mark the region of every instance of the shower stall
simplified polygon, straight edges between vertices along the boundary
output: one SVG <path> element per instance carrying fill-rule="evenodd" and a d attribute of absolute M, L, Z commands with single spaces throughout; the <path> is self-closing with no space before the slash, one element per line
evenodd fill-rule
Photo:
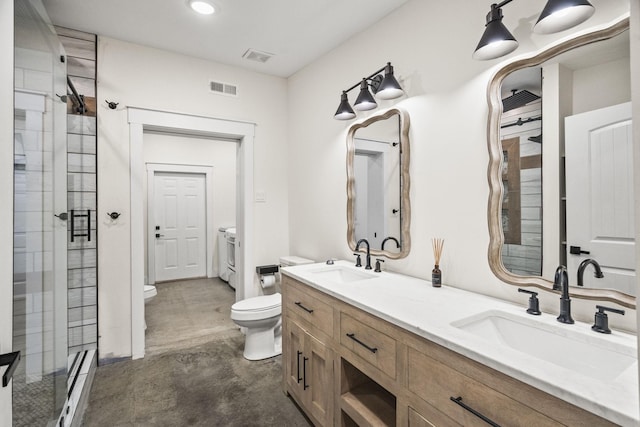
<path fill-rule="evenodd" d="M 68 426 L 77 424 L 73 417 L 83 384 L 89 384 L 80 373 L 86 376 L 94 357 L 97 340 L 95 265 L 87 261 L 87 250 L 95 264 L 95 227 L 90 226 L 96 206 L 77 211 L 77 203 L 84 203 L 84 194 L 81 187 L 88 182 L 93 189 L 91 200 L 95 201 L 95 167 L 91 176 L 74 169 L 84 154 L 73 148 L 69 149 L 67 132 L 78 123 L 84 123 L 84 116 L 74 120 L 73 115 L 85 115 L 86 107 L 79 113 L 76 104 L 84 104 L 84 97 L 78 94 L 68 74 L 67 68 L 77 67 L 79 61 L 70 59 L 40 0 L 15 0 L 14 5 L 14 151 L 13 296 L 13 352 L 20 352 L 20 360 L 13 374 L 13 393 L 12 404 L 13 426 Z M 85 286 L 87 276 L 93 281 L 92 287 Z M 95 165 L 95 136 L 93 136 L 93 160 Z M 95 127 L 95 107 L 92 119 Z"/>
<path fill-rule="evenodd" d="M 15 23 L 14 163 L 14 257 L 13 280 L 13 351 L 21 351 L 21 361 L 13 375 L 13 426 L 35 426 L 56 425 L 67 397 L 67 230 L 65 218 L 67 210 L 66 177 L 66 104 L 57 96 L 66 94 L 66 67 L 63 49 L 46 17 L 43 6 L 27 1 L 15 1 Z"/>

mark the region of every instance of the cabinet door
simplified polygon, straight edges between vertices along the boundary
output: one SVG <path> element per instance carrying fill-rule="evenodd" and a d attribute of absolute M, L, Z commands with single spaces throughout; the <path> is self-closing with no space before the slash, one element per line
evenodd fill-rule
<path fill-rule="evenodd" d="M 304 339 L 305 331 L 298 325 L 295 322 L 287 320 L 287 335 L 285 341 L 285 359 L 286 379 L 289 392 L 297 398 L 299 404 L 304 405 L 303 398 L 303 365 Z"/>
<path fill-rule="evenodd" d="M 287 320 L 286 356 L 285 363 L 287 387 L 289 392 L 314 421 L 316 425 L 331 425 L 331 410 L 333 403 L 332 383 L 333 369 L 333 362 L 331 350 L 327 348 L 325 344 L 310 334 L 294 321 Z"/>
<path fill-rule="evenodd" d="M 333 359 L 331 356 L 331 350 L 320 341 L 308 333 L 305 337 L 305 352 L 303 362 L 306 366 L 305 372 L 303 372 L 303 381 L 307 387 L 305 393 L 306 404 L 312 415 L 317 420 L 323 425 L 331 425 L 331 415 L 332 397 Z"/>

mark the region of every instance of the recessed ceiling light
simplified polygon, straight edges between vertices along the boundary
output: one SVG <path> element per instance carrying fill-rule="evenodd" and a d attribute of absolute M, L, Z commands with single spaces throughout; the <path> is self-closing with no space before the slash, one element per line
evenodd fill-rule
<path fill-rule="evenodd" d="M 213 5 L 209 1 L 201 0 L 189 0 L 189 4 L 192 9 L 196 12 L 200 14 L 209 15 L 214 13 L 215 9 Z"/>

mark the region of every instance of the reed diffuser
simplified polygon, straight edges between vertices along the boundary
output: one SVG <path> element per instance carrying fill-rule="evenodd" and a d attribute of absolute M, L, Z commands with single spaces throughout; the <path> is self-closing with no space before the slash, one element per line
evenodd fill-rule
<path fill-rule="evenodd" d="M 434 255 L 434 259 L 435 265 L 432 271 L 432 287 L 441 287 L 442 282 L 441 280 L 442 274 L 439 265 L 442 253 L 444 243 L 444 239 L 440 238 L 432 238 L 432 244 Z"/>

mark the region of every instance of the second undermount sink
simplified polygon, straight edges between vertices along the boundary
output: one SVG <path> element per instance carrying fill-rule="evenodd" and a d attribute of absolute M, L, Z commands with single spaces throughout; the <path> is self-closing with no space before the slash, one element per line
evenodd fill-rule
<path fill-rule="evenodd" d="M 313 270 L 310 271 L 313 275 L 315 279 L 338 283 L 347 283 L 375 278 L 375 275 L 343 266 L 335 265 L 333 266 L 328 266 Z"/>
<path fill-rule="evenodd" d="M 578 325 L 552 325 L 506 312 L 492 310 L 453 322 L 451 325 L 481 338 L 493 346 L 504 346 L 531 356 L 593 378 L 611 381 L 618 377 L 637 362 L 637 353 L 634 347 L 610 341 L 594 332 L 573 330 Z"/>

